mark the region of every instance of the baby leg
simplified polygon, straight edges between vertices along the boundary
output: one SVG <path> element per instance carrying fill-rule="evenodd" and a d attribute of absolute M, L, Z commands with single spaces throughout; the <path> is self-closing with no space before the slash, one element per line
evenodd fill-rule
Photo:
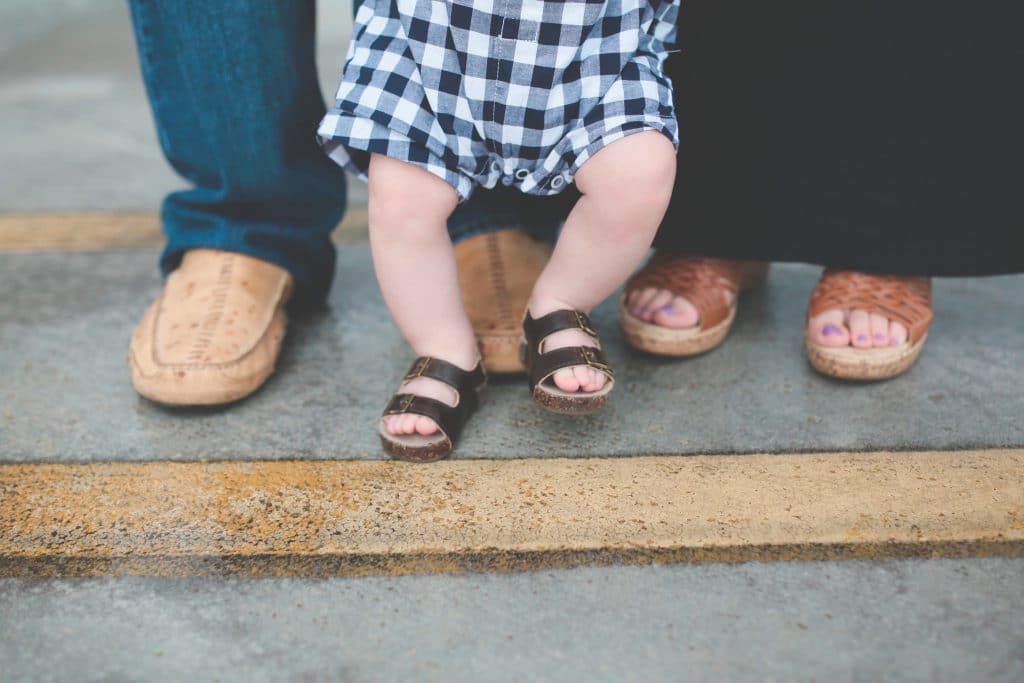
<path fill-rule="evenodd" d="M 375 272 L 386 304 L 401 332 L 418 356 L 437 357 L 470 371 L 478 360 L 477 342 L 462 303 L 453 247 L 447 231 L 447 218 L 458 203 L 457 194 L 449 184 L 425 170 L 405 162 L 373 154 L 368 171 L 368 210 L 369 234 Z M 434 434 L 438 426 L 429 418 L 407 414 L 386 417 L 386 427 L 391 434 Z M 432 379 L 420 377 L 405 383 L 401 391 L 433 398 L 454 405 L 457 396 L 451 387 Z"/>
<path fill-rule="evenodd" d="M 673 190 L 676 166 L 676 153 L 669 139 L 654 130 L 629 135 L 602 148 L 581 166 L 575 176 L 575 183 L 582 194 L 566 221 L 551 258 L 535 285 L 529 304 L 531 315 L 536 318 L 559 309 L 572 309 L 587 312 L 614 292 L 636 268 L 646 255 L 666 210 Z M 587 366 L 578 366 L 558 371 L 552 379 L 562 391 L 598 392 L 604 385 L 607 376 Z M 550 335 L 545 345 L 545 350 L 571 346 L 593 346 L 593 340 L 580 330 L 566 330 Z"/>

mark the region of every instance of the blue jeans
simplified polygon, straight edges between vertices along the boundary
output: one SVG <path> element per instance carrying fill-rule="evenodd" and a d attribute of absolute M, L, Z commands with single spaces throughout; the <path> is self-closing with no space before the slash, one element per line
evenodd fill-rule
<path fill-rule="evenodd" d="M 187 249 L 210 247 L 243 253 L 277 264 L 294 275 L 299 300 L 322 302 L 331 284 L 336 258 L 330 238 L 346 207 L 345 176 L 339 167 L 325 157 L 314 139 L 315 128 L 325 109 L 317 78 L 315 60 L 315 2 L 254 2 L 250 0 L 130 0 L 141 67 L 163 152 L 175 170 L 194 187 L 167 195 L 161 211 L 167 244 L 160 261 L 164 274 L 174 269 Z M 530 227 L 549 232 L 566 214 L 567 200 L 537 201 L 504 188 L 478 194 L 454 213 L 449 226 L 454 239 L 502 227 Z"/>

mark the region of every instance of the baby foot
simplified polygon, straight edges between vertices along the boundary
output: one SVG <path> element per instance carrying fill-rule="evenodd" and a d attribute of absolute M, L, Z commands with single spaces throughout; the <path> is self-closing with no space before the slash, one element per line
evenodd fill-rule
<path fill-rule="evenodd" d="M 553 374 L 552 381 L 560 390 L 570 393 L 580 392 L 587 393 L 597 392 L 604 388 L 608 379 L 606 374 L 587 365 L 579 365 L 560 369 Z M 541 353 L 567 347 L 582 347 L 599 348 L 598 341 L 581 329 L 567 329 L 555 332 L 547 336 L 541 344 Z M 577 310 L 566 302 L 550 301 L 543 301 L 530 304 L 531 315 L 535 320 L 556 310 Z"/>
<path fill-rule="evenodd" d="M 902 323 L 888 319 L 884 316 L 859 309 L 831 309 L 811 319 L 808 324 L 808 332 L 811 340 L 823 346 L 837 347 L 850 346 L 861 349 L 901 345 L 907 341 L 909 331 Z"/>
<path fill-rule="evenodd" d="M 458 401 L 458 395 L 454 388 L 442 382 L 426 377 L 417 377 L 403 383 L 397 393 L 410 394 L 435 399 L 454 407 Z M 433 419 L 424 416 L 408 413 L 384 416 L 384 424 L 387 431 L 393 435 L 406 435 L 419 434 L 425 436 L 433 435 L 439 431 L 439 427 Z"/>

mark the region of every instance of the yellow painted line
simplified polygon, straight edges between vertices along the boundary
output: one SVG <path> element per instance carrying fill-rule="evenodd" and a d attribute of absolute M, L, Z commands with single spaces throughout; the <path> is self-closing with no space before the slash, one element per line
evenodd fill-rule
<path fill-rule="evenodd" d="M 1001 555 L 1024 556 L 1024 450 L 983 451 L 510 460 L 457 460 L 422 466 L 391 462 L 342 461 L 183 463 L 28 464 L 0 466 L 0 575 L 361 575 L 486 570 L 501 571 L 591 564 Z"/>
<path fill-rule="evenodd" d="M 164 239 L 157 214 L 141 212 L 72 212 L 68 213 L 16 213 L 0 214 L 0 252 L 63 251 L 84 251 L 162 246 Z M 365 207 L 352 207 L 334 234 L 335 242 L 342 243 L 365 240 L 367 216 Z"/>

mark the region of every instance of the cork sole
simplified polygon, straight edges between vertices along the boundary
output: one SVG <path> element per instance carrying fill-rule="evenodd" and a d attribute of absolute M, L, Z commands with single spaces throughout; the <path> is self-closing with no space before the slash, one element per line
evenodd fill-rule
<path fill-rule="evenodd" d="M 605 386 L 597 392 L 583 393 L 571 393 L 560 390 L 556 386 L 543 383 L 533 388 L 532 395 L 534 400 L 548 410 L 556 413 L 577 415 L 594 413 L 604 407 L 607 403 L 615 381 L 610 377 Z"/>
<path fill-rule="evenodd" d="M 805 349 L 808 360 L 813 367 L 822 374 L 839 379 L 858 381 L 877 381 L 891 378 L 901 374 L 912 366 L 920 354 L 927 339 L 927 333 L 913 344 L 907 343 L 894 347 L 859 349 L 851 347 L 828 347 L 820 345 L 805 337 Z"/>
<path fill-rule="evenodd" d="M 388 433 L 382 421 L 379 426 L 379 435 L 383 449 L 394 459 L 410 462 L 422 463 L 433 462 L 449 457 L 453 449 L 453 445 L 449 438 L 440 432 L 427 436 L 418 434 L 406 435 L 395 435 Z"/>
<path fill-rule="evenodd" d="M 731 307 L 725 320 L 709 329 L 704 330 L 697 326 L 681 329 L 668 328 L 647 322 L 632 315 L 626 307 L 624 294 L 619 303 L 619 317 L 620 325 L 627 343 L 634 348 L 653 354 L 678 357 L 692 356 L 707 352 L 720 344 L 727 336 L 735 318 L 737 309 L 735 304 Z"/>

